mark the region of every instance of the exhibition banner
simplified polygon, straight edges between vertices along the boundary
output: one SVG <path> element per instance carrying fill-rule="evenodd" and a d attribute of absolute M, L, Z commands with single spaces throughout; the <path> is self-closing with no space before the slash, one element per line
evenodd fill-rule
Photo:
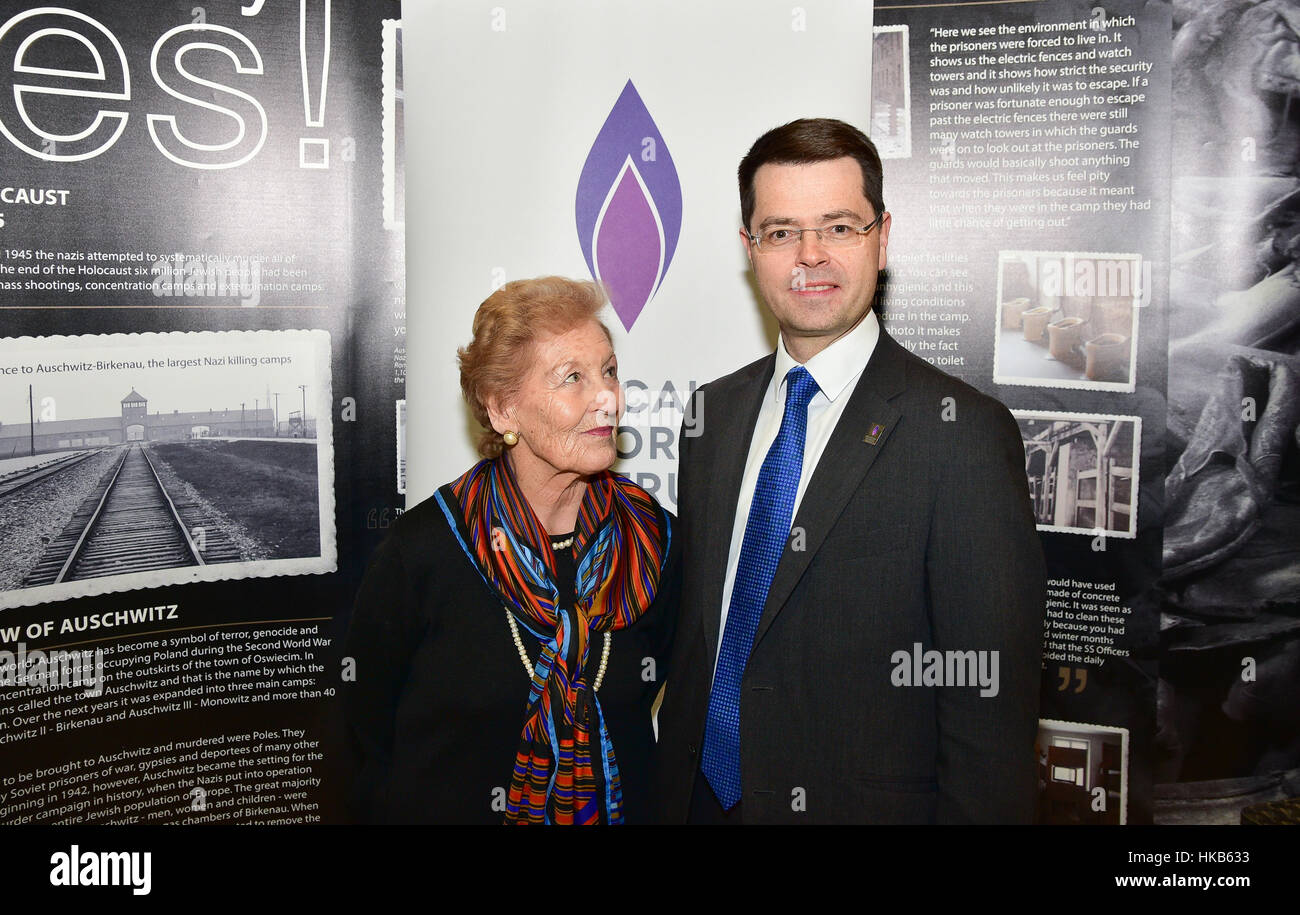
<path fill-rule="evenodd" d="M 1021 428 L 1031 499 L 1048 564 L 1038 758 L 1040 823 L 1150 823 L 1156 639 L 1159 607 L 1150 594 L 1161 570 L 1167 328 L 1170 10 L 1165 4 L 1118 3 L 1101 6 L 1045 2 L 877 6 L 871 130 L 885 157 L 886 204 L 896 214 L 882 315 L 889 330 L 910 350 L 1007 404 Z"/>
<path fill-rule="evenodd" d="M 330 815 L 326 725 L 341 673 L 333 652 L 364 552 L 378 539 L 399 498 L 398 420 L 405 394 L 401 33 L 398 2 L 246 3 L 5 3 L 0 9 L 0 439 L 0 744 L 0 823 L 257 823 L 318 821 Z"/>
<path fill-rule="evenodd" d="M 777 327 L 755 298 L 742 245 L 736 183 L 736 165 L 755 138 L 771 127 L 813 113 L 857 122 L 869 99 L 871 4 L 826 0 L 798 5 L 758 2 L 615 4 L 585 0 L 510 7 L 484 1 L 412 5 L 405 24 L 428 51 L 407 61 L 407 75 L 422 92 L 410 100 L 410 160 L 422 163 L 408 184 L 410 261 L 408 279 L 422 306 L 412 314 L 411 343 L 422 355 L 411 363 L 410 449 L 423 457 L 410 467 L 409 505 L 424 499 L 474 464 L 477 426 L 460 396 L 455 347 L 469 343 L 472 318 L 479 303 L 507 281 L 552 274 L 606 281 L 614 301 L 603 317 L 613 337 L 628 406 L 619 428 L 620 469 L 672 509 L 676 506 L 677 440 L 691 393 L 702 384 L 773 351 Z"/>
<path fill-rule="evenodd" d="M 1296 62 L 1300 57 L 1295 3 L 1239 5 L 1044 2 L 877 6 L 871 131 L 887 161 L 885 198 L 895 216 L 884 316 L 891 332 L 918 354 L 1004 401 L 1022 428 L 1026 473 L 1049 567 L 1038 756 L 1040 823 L 1292 823 L 1300 779 L 1295 703 L 1300 687 L 1296 570 L 1300 567 L 1300 530 L 1289 513 L 1298 480 L 1294 250 L 1297 197 Z"/>
<path fill-rule="evenodd" d="M 1300 793 L 1300 525 L 1296 497 L 1300 490 L 1300 374 L 1300 283 L 1295 275 L 1300 236 L 1300 9 L 1295 2 L 1268 0 L 1256 4 L 1174 5 L 1169 363 L 1165 509 L 1155 773 L 1156 823 L 1297 823 Z"/>

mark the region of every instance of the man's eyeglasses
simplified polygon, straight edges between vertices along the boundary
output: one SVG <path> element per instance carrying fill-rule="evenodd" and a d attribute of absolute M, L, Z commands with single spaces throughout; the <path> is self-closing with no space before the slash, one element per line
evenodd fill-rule
<path fill-rule="evenodd" d="M 770 251 L 796 248 L 805 232 L 816 232 L 819 243 L 826 247 L 836 249 L 850 249 L 860 246 L 868 234 L 882 222 L 884 214 L 883 210 L 869 225 L 860 228 L 851 224 L 839 223 L 816 228 L 805 228 L 789 226 L 772 226 L 758 234 L 746 233 L 759 253 L 765 253 Z"/>

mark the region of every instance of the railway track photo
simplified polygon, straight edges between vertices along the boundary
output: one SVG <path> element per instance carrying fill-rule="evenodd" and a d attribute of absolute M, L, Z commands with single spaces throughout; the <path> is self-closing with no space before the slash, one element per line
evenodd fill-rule
<path fill-rule="evenodd" d="M 203 565 L 208 561 L 181 518 L 144 445 L 135 442 L 121 447 L 121 455 L 58 538 L 52 542 L 38 564 L 26 575 L 25 587 L 152 570 Z"/>
<path fill-rule="evenodd" d="M 200 580 L 216 574 L 216 569 L 308 554 L 319 549 L 315 478 L 301 470 L 316 460 L 314 442 L 231 441 L 131 442 L 64 454 L 53 454 L 0 476 L 0 591 L 17 591 L 169 571 L 188 577 L 188 569 Z"/>
<path fill-rule="evenodd" d="M 33 365 L 41 367 L 28 384 L 0 386 L 0 609 L 151 587 L 333 571 L 337 566 L 332 461 L 328 419 L 329 335 L 322 331 L 243 331 L 37 338 L 22 341 L 0 364 L 0 378 Z"/>

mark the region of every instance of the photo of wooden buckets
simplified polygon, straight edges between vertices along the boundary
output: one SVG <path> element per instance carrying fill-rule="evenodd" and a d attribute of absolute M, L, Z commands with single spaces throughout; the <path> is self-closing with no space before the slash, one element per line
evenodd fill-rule
<path fill-rule="evenodd" d="M 1021 328 L 1023 313 L 1030 308 L 1030 300 L 1026 297 L 1017 297 L 1004 302 L 1002 306 L 1002 327 L 1006 330 L 1017 330 Z"/>
<path fill-rule="evenodd" d="M 1117 333 L 1106 333 L 1084 343 L 1085 365 L 1085 375 L 1089 380 L 1111 382 L 1127 382 L 1129 373 L 1131 338 Z"/>
<path fill-rule="evenodd" d="M 1062 319 L 1047 326 L 1049 342 L 1049 354 L 1057 360 L 1080 367 L 1084 361 L 1082 347 L 1084 327 L 1087 322 L 1083 317 L 1071 316 Z"/>
<path fill-rule="evenodd" d="M 1025 311 L 1022 316 L 1023 337 L 1027 341 L 1033 343 L 1042 343 L 1044 331 L 1052 316 L 1058 309 L 1052 306 L 1043 305 Z"/>

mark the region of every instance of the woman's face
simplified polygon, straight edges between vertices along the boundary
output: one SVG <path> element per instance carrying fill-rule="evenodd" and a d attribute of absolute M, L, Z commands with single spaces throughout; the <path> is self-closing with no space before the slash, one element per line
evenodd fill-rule
<path fill-rule="evenodd" d="M 501 414 L 490 410 L 493 426 L 499 432 L 516 431 L 520 441 L 510 449 L 518 471 L 571 472 L 588 475 L 608 469 L 616 459 L 615 433 L 623 405 L 615 354 L 605 331 L 594 319 L 561 334 L 544 333 L 535 341 L 518 396 Z"/>

